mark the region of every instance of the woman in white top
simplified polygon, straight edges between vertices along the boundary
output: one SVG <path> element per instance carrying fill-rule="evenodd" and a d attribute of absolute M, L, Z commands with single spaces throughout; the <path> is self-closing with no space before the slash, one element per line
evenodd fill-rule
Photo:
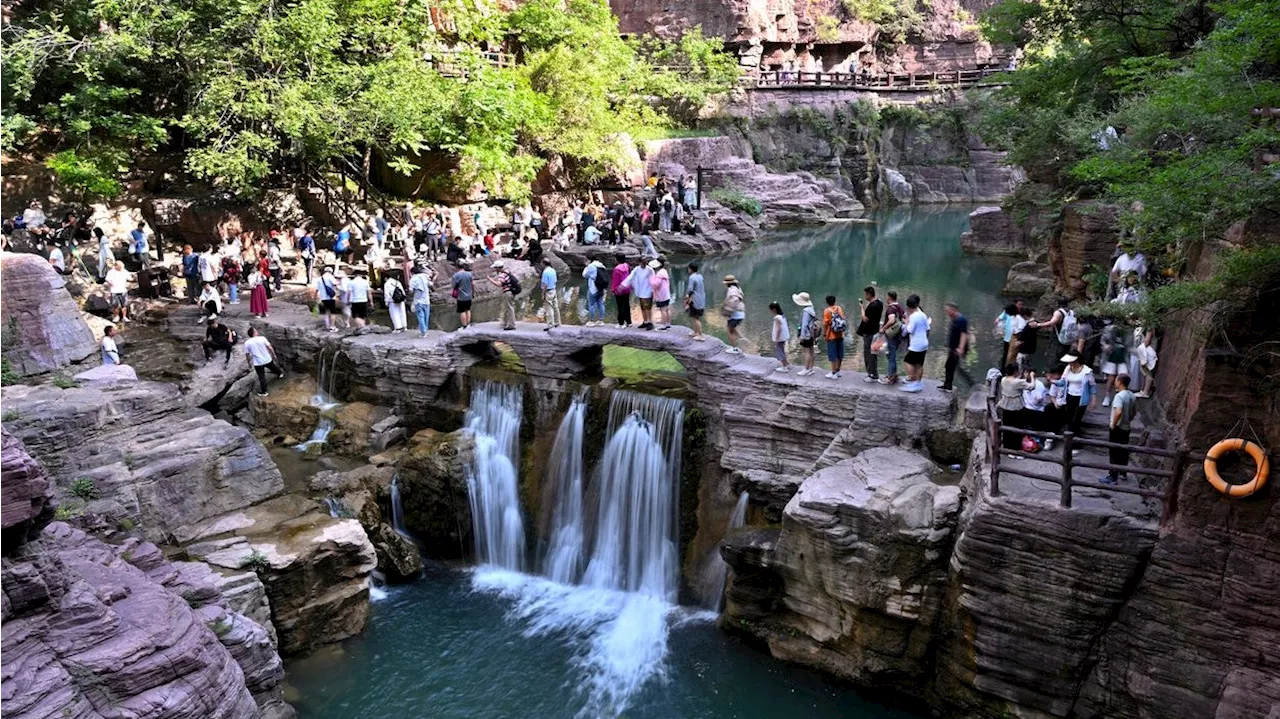
<path fill-rule="evenodd" d="M 208 319 L 216 319 L 222 311 L 222 305 L 220 295 L 214 283 L 206 281 L 204 284 L 203 289 L 197 301 L 198 305 L 201 309 L 202 314 L 197 323 L 202 324 Z"/>
<path fill-rule="evenodd" d="M 781 363 L 774 371 L 784 373 L 789 371 L 790 366 L 787 358 L 786 347 L 789 334 L 789 329 L 787 321 L 780 304 L 776 302 L 771 302 L 768 307 L 773 314 L 771 333 L 775 357 Z"/>
<path fill-rule="evenodd" d="M 1067 367 L 1063 374 L 1063 379 L 1066 384 L 1066 403 L 1064 412 L 1068 431 L 1079 433 L 1085 411 L 1089 405 L 1094 391 L 1094 382 L 1091 368 L 1083 364 L 1078 355 L 1068 354 L 1061 358 L 1062 362 L 1067 363 Z"/>
<path fill-rule="evenodd" d="M 389 274 L 383 285 L 384 300 L 389 312 L 394 333 L 404 333 L 407 327 L 407 315 L 406 304 L 407 296 L 403 285 L 394 274 Z M 397 292 L 399 297 L 396 301 Z"/>

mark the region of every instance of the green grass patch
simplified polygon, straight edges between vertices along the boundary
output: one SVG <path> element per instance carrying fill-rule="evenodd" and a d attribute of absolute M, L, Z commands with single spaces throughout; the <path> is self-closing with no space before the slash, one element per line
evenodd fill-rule
<path fill-rule="evenodd" d="M 686 371 L 683 365 L 670 353 L 611 345 L 606 345 L 603 349 L 602 365 L 604 375 L 628 382 L 641 381 L 648 375 L 658 374 L 683 376 Z"/>

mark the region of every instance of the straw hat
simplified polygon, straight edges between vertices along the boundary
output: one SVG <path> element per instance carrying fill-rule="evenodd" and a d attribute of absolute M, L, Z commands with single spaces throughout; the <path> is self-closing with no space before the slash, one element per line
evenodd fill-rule
<path fill-rule="evenodd" d="M 808 292 L 801 292 L 792 295 L 792 299 L 795 304 L 802 307 L 812 307 L 813 305 Z"/>
<path fill-rule="evenodd" d="M 725 284 L 736 284 L 738 281 L 734 275 L 729 274 L 724 277 L 723 282 Z"/>
<path fill-rule="evenodd" d="M 1067 353 L 1060 358 L 1060 361 L 1068 364 L 1076 362 L 1079 358 L 1078 356 L 1072 353 Z"/>

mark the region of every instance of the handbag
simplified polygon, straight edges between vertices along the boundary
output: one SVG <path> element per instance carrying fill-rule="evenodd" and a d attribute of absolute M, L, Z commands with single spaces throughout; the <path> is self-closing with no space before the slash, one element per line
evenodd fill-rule
<path fill-rule="evenodd" d="M 1022 439 L 1021 446 L 1022 451 L 1028 453 L 1035 453 L 1040 451 L 1040 446 L 1038 441 L 1033 437 L 1029 435 L 1024 435 Z"/>

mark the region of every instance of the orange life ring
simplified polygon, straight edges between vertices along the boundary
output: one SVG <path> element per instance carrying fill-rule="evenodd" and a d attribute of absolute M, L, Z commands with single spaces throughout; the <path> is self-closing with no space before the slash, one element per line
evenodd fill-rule
<path fill-rule="evenodd" d="M 1264 450 L 1259 445 L 1241 438 L 1228 438 L 1217 443 L 1208 451 L 1203 465 L 1206 476 L 1211 485 L 1220 492 L 1231 497 L 1245 497 L 1253 494 L 1265 486 L 1269 473 L 1269 462 Z M 1253 459 L 1257 470 L 1251 482 L 1237 485 L 1229 484 L 1222 479 L 1217 470 L 1216 463 L 1221 456 L 1232 451 L 1244 451 Z"/>

